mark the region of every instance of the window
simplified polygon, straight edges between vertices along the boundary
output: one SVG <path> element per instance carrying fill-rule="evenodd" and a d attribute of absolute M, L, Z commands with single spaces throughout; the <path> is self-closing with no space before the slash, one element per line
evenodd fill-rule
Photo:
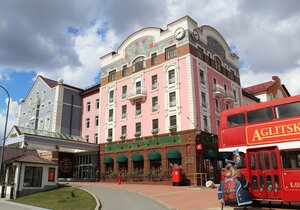
<path fill-rule="evenodd" d="M 176 93 L 175 92 L 171 92 L 170 94 L 169 92 L 169 106 L 172 107 L 176 106 Z"/>
<path fill-rule="evenodd" d="M 213 89 L 215 90 L 217 86 L 217 81 L 214 77 L 213 82 Z"/>
<path fill-rule="evenodd" d="M 169 70 L 168 73 L 169 84 L 171 84 L 175 83 L 175 69 L 171 69 L 173 70 Z"/>
<path fill-rule="evenodd" d="M 137 81 L 139 82 L 136 82 L 136 94 L 141 94 L 142 91 L 141 88 L 142 90 L 141 85 L 141 81 Z"/>
<path fill-rule="evenodd" d="M 50 129 L 50 117 L 48 117 L 46 118 L 45 129 L 48 130 Z"/>
<path fill-rule="evenodd" d="M 153 53 L 152 55 L 151 53 L 151 65 L 153 65 L 157 64 L 157 53 Z"/>
<path fill-rule="evenodd" d="M 44 130 L 44 123 L 43 119 L 39 119 L 38 128 L 38 130 Z"/>
<path fill-rule="evenodd" d="M 220 113 L 219 100 L 217 99 L 215 99 L 215 108 L 217 113 Z"/>
<path fill-rule="evenodd" d="M 141 122 L 137 122 L 139 123 L 136 123 L 135 127 L 136 133 L 141 133 Z"/>
<path fill-rule="evenodd" d="M 96 99 L 96 109 L 99 109 L 100 107 L 100 100 L 98 99 Z"/>
<path fill-rule="evenodd" d="M 86 128 L 89 128 L 90 126 L 90 118 L 86 118 Z"/>
<path fill-rule="evenodd" d="M 300 116 L 300 102 L 294 102 L 296 103 L 291 103 L 277 106 L 276 108 L 275 106 L 276 118 L 284 118 L 296 116 Z"/>
<path fill-rule="evenodd" d="M 98 114 L 95 118 L 95 126 L 99 126 L 99 117 Z"/>
<path fill-rule="evenodd" d="M 154 90 L 158 88 L 158 80 L 157 75 L 153 75 L 152 78 L 152 84 L 151 82 L 152 86 L 151 84 L 151 89 Z"/>
<path fill-rule="evenodd" d="M 227 97 L 228 92 L 227 89 L 227 85 L 224 84 L 224 90 Z"/>
<path fill-rule="evenodd" d="M 201 102 L 202 106 L 206 108 L 207 107 L 206 98 L 206 94 L 203 92 L 201 92 Z"/>
<path fill-rule="evenodd" d="M 171 117 L 170 115 L 170 128 L 177 128 L 177 122 L 176 115 L 172 115 Z"/>
<path fill-rule="evenodd" d="M 158 119 L 153 119 L 152 122 L 152 127 L 153 131 L 154 129 L 158 129 L 159 128 Z"/>
<path fill-rule="evenodd" d="M 252 123 L 268 121 L 273 119 L 273 117 L 272 108 L 262 108 L 264 109 L 253 110 L 255 111 L 250 111 L 247 113 L 248 123 Z"/>
<path fill-rule="evenodd" d="M 220 72 L 222 71 L 222 64 L 221 60 L 217 57 L 215 57 L 215 69 Z"/>
<path fill-rule="evenodd" d="M 54 182 L 55 180 L 55 168 L 49 168 L 48 175 L 48 181 L 50 182 Z"/>
<path fill-rule="evenodd" d="M 152 112 L 154 112 L 158 110 L 158 96 L 154 96 L 156 97 L 152 97 Z"/>
<path fill-rule="evenodd" d="M 204 52 L 202 48 L 198 47 L 197 50 L 197 57 L 201 59 L 202 61 L 204 57 L 204 55 L 203 57 Z"/>
<path fill-rule="evenodd" d="M 281 156 L 282 164 L 284 169 L 299 169 L 300 167 L 300 150 L 295 150 L 297 151 L 281 151 Z"/>
<path fill-rule="evenodd" d="M 258 190 L 258 183 L 257 176 L 253 175 L 251 181 L 252 185 L 252 189 L 254 190 Z"/>
<path fill-rule="evenodd" d="M 203 121 L 204 131 L 208 131 L 208 120 L 206 115 L 203 115 Z"/>
<path fill-rule="evenodd" d="M 276 154 L 277 153 L 273 152 L 271 153 L 271 157 L 273 169 L 276 169 L 274 170 L 278 169 L 277 162 Z"/>
<path fill-rule="evenodd" d="M 174 45 L 170 47 L 165 49 L 165 59 L 167 60 L 172 58 L 176 56 L 177 52 L 176 53 L 177 50 L 176 45 Z"/>
<path fill-rule="evenodd" d="M 141 70 L 145 68 L 145 65 L 144 58 L 145 57 L 141 56 L 137 58 L 133 61 L 132 67 L 133 65 L 133 72 L 136 72 Z"/>
<path fill-rule="evenodd" d="M 114 90 L 110 90 L 112 91 L 109 91 L 109 101 L 110 103 L 114 101 Z"/>
<path fill-rule="evenodd" d="M 109 82 L 116 80 L 116 70 L 111 71 L 109 72 L 108 81 Z"/>
<path fill-rule="evenodd" d="M 127 85 L 126 85 L 122 87 L 122 99 L 126 98 L 127 96 Z"/>
<path fill-rule="evenodd" d="M 233 89 L 233 93 L 235 102 L 237 101 L 237 93 L 235 89 Z"/>
<path fill-rule="evenodd" d="M 227 120 L 228 122 L 228 126 L 231 126 L 229 127 L 233 126 L 244 125 L 245 123 L 245 115 L 242 113 L 238 114 L 236 114 L 234 115 L 228 116 Z"/>
<path fill-rule="evenodd" d="M 200 78 L 201 84 L 205 85 L 205 80 L 204 71 L 200 70 Z"/>
<path fill-rule="evenodd" d="M 229 108 L 229 104 L 226 103 L 225 106 L 226 110 L 230 109 Z"/>
<path fill-rule="evenodd" d="M 109 112 L 109 122 L 112 122 L 113 120 L 113 109 L 110 109 Z"/>
<path fill-rule="evenodd" d="M 23 186 L 26 187 L 41 187 L 42 179 L 43 168 L 41 167 L 36 167 L 26 166 L 25 169 L 24 178 L 24 182 Z"/>
<path fill-rule="evenodd" d="M 94 141 L 97 145 L 99 143 L 98 140 L 98 133 L 95 133 L 94 136 Z"/>
<path fill-rule="evenodd" d="M 136 116 L 141 115 L 141 101 L 137 101 L 139 102 L 136 102 L 136 114 L 135 112 Z"/>
<path fill-rule="evenodd" d="M 256 165 L 255 156 L 256 155 L 252 154 L 250 156 L 250 166 L 251 170 L 256 170 Z"/>
<path fill-rule="evenodd" d="M 107 138 L 108 140 L 112 140 L 112 135 L 113 131 L 111 127 L 109 130 L 108 128 L 108 134 Z"/>
<path fill-rule="evenodd" d="M 127 134 L 127 126 L 125 125 L 124 124 L 121 128 L 121 135 L 122 135 L 126 136 Z"/>
<path fill-rule="evenodd" d="M 270 166 L 269 155 L 266 151 L 264 154 L 264 156 L 265 168 L 268 170 L 270 170 Z"/>
<path fill-rule="evenodd" d="M 91 108 L 91 103 L 89 102 L 88 101 L 86 106 L 87 110 L 86 108 L 87 112 L 89 112 Z"/>
<path fill-rule="evenodd" d="M 122 105 L 122 119 L 126 118 L 127 116 L 127 105 Z"/>
<path fill-rule="evenodd" d="M 124 65 L 122 71 L 122 75 L 123 77 L 128 76 L 128 70 L 127 65 Z"/>
<path fill-rule="evenodd" d="M 89 135 L 85 135 L 85 141 L 88 142 L 89 142 Z"/>

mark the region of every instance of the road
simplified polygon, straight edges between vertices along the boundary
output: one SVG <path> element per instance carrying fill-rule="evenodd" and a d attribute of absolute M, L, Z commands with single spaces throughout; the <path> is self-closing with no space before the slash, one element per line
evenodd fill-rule
<path fill-rule="evenodd" d="M 170 209 L 156 201 L 140 195 L 135 193 L 133 193 L 119 189 L 109 188 L 110 187 L 94 186 L 79 186 L 73 185 L 77 187 L 83 188 L 91 192 L 98 198 L 100 202 L 102 207 L 101 210 L 141 210 L 141 209 L 146 210 L 170 210 Z"/>

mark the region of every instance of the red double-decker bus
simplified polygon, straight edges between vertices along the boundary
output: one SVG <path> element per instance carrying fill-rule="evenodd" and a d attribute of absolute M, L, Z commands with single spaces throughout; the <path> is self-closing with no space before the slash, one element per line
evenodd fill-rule
<path fill-rule="evenodd" d="M 233 150 L 238 149 L 241 157 L 240 171 L 249 179 L 251 193 L 254 200 L 267 201 L 296 202 L 300 202 L 300 95 L 291 97 L 245 106 L 228 110 L 222 112 L 220 117 L 219 138 L 219 151 L 223 156 L 232 155 Z"/>

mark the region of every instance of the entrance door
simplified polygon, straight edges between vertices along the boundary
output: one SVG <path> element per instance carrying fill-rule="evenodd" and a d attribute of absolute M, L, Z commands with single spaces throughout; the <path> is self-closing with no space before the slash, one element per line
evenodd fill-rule
<path fill-rule="evenodd" d="M 279 151 L 277 147 L 271 147 L 267 148 L 264 148 L 252 150 L 247 151 L 249 163 L 249 171 L 251 182 L 252 196 L 257 199 L 270 199 L 274 200 L 281 199 L 281 187 L 282 185 L 279 180 L 283 180 L 280 176 L 280 155 Z"/>

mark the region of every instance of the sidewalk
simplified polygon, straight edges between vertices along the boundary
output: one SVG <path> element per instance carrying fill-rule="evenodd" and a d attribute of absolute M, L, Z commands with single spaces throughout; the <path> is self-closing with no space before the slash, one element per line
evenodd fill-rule
<path fill-rule="evenodd" d="M 217 189 L 212 189 L 196 187 L 187 186 L 177 187 L 162 185 L 154 185 L 134 184 L 130 184 L 122 183 L 121 185 L 117 185 L 117 183 L 104 183 L 100 182 L 98 183 L 69 183 L 76 185 L 83 185 L 99 187 L 108 187 L 120 189 L 139 194 L 160 202 L 165 205 L 171 209 L 182 210 L 191 210 L 212 209 L 221 209 L 221 205 L 217 198 Z M 224 210 L 234 209 L 232 208 L 227 208 L 227 206 Z M 233 208 L 236 209 L 243 209 L 241 208 Z"/>
<path fill-rule="evenodd" d="M 33 210 L 50 210 L 48 209 L 43 208 L 39 207 L 38 207 L 22 204 L 9 201 L 5 199 L 1 198 L 0 201 L 0 209 L 3 210 L 30 210 L 28 209 Z"/>
<path fill-rule="evenodd" d="M 169 208 L 173 210 L 201 210 L 205 209 L 210 210 L 221 210 L 221 205 L 217 197 L 217 188 L 213 189 L 202 187 L 185 186 L 177 187 L 172 186 L 168 185 L 158 185 L 142 184 L 122 183 L 120 186 L 116 183 L 106 183 L 102 182 L 96 183 L 91 183 L 82 182 L 78 183 L 69 183 L 72 184 L 82 186 L 107 187 L 124 190 L 142 195 L 159 202 L 163 204 Z M 280 207 L 267 207 L 269 206 L 261 207 L 252 207 L 250 206 L 245 209 L 251 210 L 270 210 L 268 209 L 276 210 L 284 209 Z M 227 206 L 222 209 L 227 210 L 244 210 L 244 207 L 227 207 Z M 285 209 L 291 209 L 289 208 L 284 208 Z M 100 200 L 101 203 L 101 197 Z"/>

